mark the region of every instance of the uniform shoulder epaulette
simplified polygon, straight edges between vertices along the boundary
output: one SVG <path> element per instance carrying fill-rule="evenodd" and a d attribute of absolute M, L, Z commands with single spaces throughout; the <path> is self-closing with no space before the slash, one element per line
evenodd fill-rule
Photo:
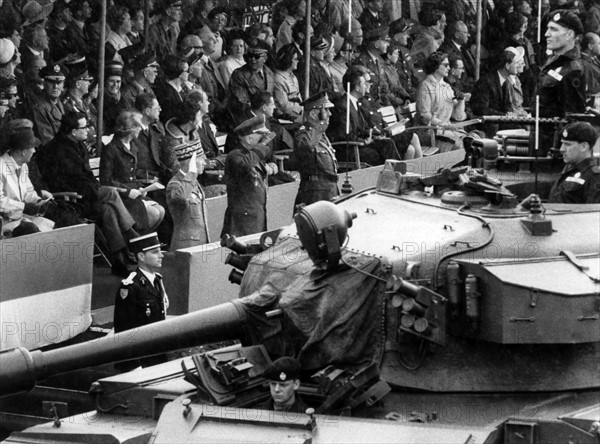
<path fill-rule="evenodd" d="M 125 279 L 122 280 L 122 285 L 131 285 L 133 282 L 133 280 L 137 273 L 135 272 L 131 272 L 129 276 Z"/>

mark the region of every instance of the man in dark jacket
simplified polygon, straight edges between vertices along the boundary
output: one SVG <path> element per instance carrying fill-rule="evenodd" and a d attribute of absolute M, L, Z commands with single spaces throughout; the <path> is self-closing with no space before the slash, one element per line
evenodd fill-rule
<path fill-rule="evenodd" d="M 88 126 L 85 114 L 78 112 L 67 112 L 63 117 L 59 133 L 40 153 L 39 166 L 43 176 L 47 183 L 50 190 L 54 192 L 75 192 L 82 196 L 81 204 L 83 216 L 101 221 L 100 227 L 106 239 L 108 248 L 112 256 L 113 272 L 122 275 L 128 273 L 126 261 L 127 252 L 125 239 L 135 237 L 139 235 L 133 228 L 136 222 L 124 205 L 118 193 L 114 187 L 102 187 L 94 176 L 89 165 L 89 154 L 83 143 L 87 139 Z"/>
<path fill-rule="evenodd" d="M 235 118 L 239 119 L 251 108 L 250 99 L 251 95 L 261 90 L 263 90 L 273 93 L 274 89 L 274 73 L 264 64 L 267 60 L 269 50 L 269 46 L 263 41 L 257 40 L 249 47 L 248 51 L 244 56 L 247 63 L 233 72 L 230 79 L 229 86 L 231 97 L 230 109 Z"/>
<path fill-rule="evenodd" d="M 115 334 L 121 332 L 164 320 L 169 302 L 161 276 L 158 272 L 161 268 L 163 255 L 161 251 L 161 245 L 155 232 L 129 240 L 129 249 L 135 254 L 138 264 L 138 268 L 123 280 L 115 298 L 114 321 Z M 120 371 L 128 371 L 141 365 L 145 367 L 165 362 L 167 358 L 163 355 L 125 362 L 115 365 Z"/>
<path fill-rule="evenodd" d="M 325 132 L 329 124 L 330 109 L 334 106 L 329 100 L 327 94 L 323 92 L 309 98 L 303 103 L 304 109 L 304 125 L 296 132 L 293 157 L 295 168 L 300 172 L 301 180 L 295 202 L 295 207 L 300 204 L 308 205 L 321 200 L 330 201 L 339 195 L 337 168 L 337 162 L 334 150 Z"/>
<path fill-rule="evenodd" d="M 334 82 L 329 72 L 324 69 L 323 62 L 324 64 L 325 51 L 328 46 L 327 42 L 321 38 L 315 38 L 311 41 L 310 62 L 310 74 L 309 97 L 320 92 L 327 92 L 332 97 L 335 93 L 335 89 Z M 298 78 L 300 91 L 305 91 L 305 75 L 299 75 Z M 303 72 L 304 68 L 299 65 L 298 72 Z"/>
<path fill-rule="evenodd" d="M 301 369 L 300 365 L 296 359 L 291 357 L 286 356 L 278 359 L 269 364 L 263 373 L 263 377 L 269 381 L 269 385 L 271 397 L 260 406 L 262 409 L 287 412 L 305 413 L 307 406 L 297 394 L 296 392 L 300 386 L 300 373 Z"/>
<path fill-rule="evenodd" d="M 263 118 L 254 117 L 235 127 L 234 132 L 240 142 L 240 146 L 228 154 L 225 163 L 225 177 L 227 188 L 227 205 L 221 237 L 227 234 L 234 236 L 240 236 L 265 231 L 267 227 L 266 203 L 268 183 L 266 176 L 277 173 L 278 169 L 275 163 L 265 164 L 264 160 L 269 154 L 269 150 L 265 144 L 265 137 L 272 135 L 265 126 Z"/>
<path fill-rule="evenodd" d="M 550 190 L 549 202 L 566 203 L 600 203 L 600 169 L 593 160 L 593 149 L 598 136 L 592 125 L 586 122 L 575 122 L 566 126 L 561 133 L 561 146 L 560 151 L 566 164 L 559 178 Z"/>
<path fill-rule="evenodd" d="M 586 112 L 586 86 L 585 75 L 579 48 L 577 44 L 577 36 L 583 33 L 583 27 L 581 21 L 571 10 L 558 10 L 551 13 L 546 34 L 547 48 L 553 52 L 541 71 L 537 87 L 537 94 L 539 98 L 539 117 L 564 117 L 566 112 L 579 113 Z M 552 147 L 558 146 L 553 124 L 540 124 L 539 149 L 538 155 L 545 157 Z M 533 130 L 529 148 L 532 152 L 535 148 L 535 135 Z M 536 107 L 533 103 L 531 109 L 535 112 Z"/>

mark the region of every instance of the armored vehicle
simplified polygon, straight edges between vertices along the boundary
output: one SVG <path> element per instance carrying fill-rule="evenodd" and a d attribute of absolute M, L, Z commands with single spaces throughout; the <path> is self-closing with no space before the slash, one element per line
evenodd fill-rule
<path fill-rule="evenodd" d="M 44 352 L 15 349 L 0 354 L 0 394 L 5 397 L 29 390 L 40 380 L 68 370 L 149 355 L 201 344 L 236 339 L 242 343 L 96 381 L 89 392 L 95 409 L 87 413 L 62 417 L 12 434 L 5 442 L 256 442 L 549 443 L 600 443 L 600 205 L 545 204 L 548 182 L 520 183 L 502 172 L 477 169 L 474 155 L 461 165 L 424 175 L 409 171 L 403 162 L 387 161 L 375 187 L 342 198 L 335 204 L 321 201 L 298 210 L 294 225 L 263 235 L 259 244 L 245 244 L 231 237 L 223 240 L 232 251 L 226 262 L 235 267 L 230 278 L 240 284 L 240 298 L 218 306 L 87 343 Z M 301 395 L 312 408 L 305 414 L 289 414 L 255 409 L 268 394 L 262 372 L 271 359 L 285 355 L 297 356 L 303 368 Z M 485 141 L 481 145 L 470 152 L 485 152 Z"/>

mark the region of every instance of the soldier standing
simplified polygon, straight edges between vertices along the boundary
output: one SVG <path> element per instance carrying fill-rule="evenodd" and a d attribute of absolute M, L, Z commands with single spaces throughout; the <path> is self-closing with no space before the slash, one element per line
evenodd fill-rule
<path fill-rule="evenodd" d="M 162 277 L 158 272 L 162 265 L 163 254 L 161 250 L 161 244 L 155 232 L 129 240 L 129 250 L 134 253 L 138 262 L 138 268 L 123 280 L 115 298 L 114 321 L 114 328 L 116 333 L 132 329 L 160 321 L 165 319 L 169 301 L 163 284 Z M 167 358 L 163 355 L 120 363 L 115 366 L 122 371 L 128 371 L 141 365 L 145 367 L 165 362 Z"/>
<path fill-rule="evenodd" d="M 558 10 L 551 13 L 548 28 L 545 34 L 548 49 L 554 52 L 542 69 L 538 83 L 537 90 L 539 97 L 539 117 L 564 117 L 566 113 L 585 113 L 586 89 L 585 74 L 578 43 L 576 38 L 583 33 L 583 27 L 581 21 L 571 10 Z M 540 124 L 539 145 L 539 155 L 545 156 L 551 147 L 558 145 L 554 132 L 554 124 Z M 532 149 L 535 146 L 532 139 Z"/>
<path fill-rule="evenodd" d="M 300 172 L 301 180 L 295 202 L 295 206 L 301 204 L 309 205 L 320 200 L 330 201 L 339 195 L 337 168 L 337 162 L 334 150 L 325 132 L 328 127 L 331 113 L 328 109 L 335 106 L 330 102 L 326 92 L 322 92 L 309 98 L 303 103 L 304 109 L 304 125 L 296 132 L 293 157 L 295 167 Z"/>

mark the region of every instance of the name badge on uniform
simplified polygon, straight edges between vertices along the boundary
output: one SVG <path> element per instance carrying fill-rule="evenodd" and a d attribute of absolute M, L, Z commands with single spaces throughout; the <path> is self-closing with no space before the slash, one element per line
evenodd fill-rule
<path fill-rule="evenodd" d="M 575 176 L 570 176 L 565 179 L 566 182 L 573 182 L 581 185 L 585 184 L 585 179 L 583 179 L 577 175 Z"/>
<path fill-rule="evenodd" d="M 559 81 L 562 81 L 563 77 L 557 70 L 550 70 L 548 73 L 550 76 Z"/>

